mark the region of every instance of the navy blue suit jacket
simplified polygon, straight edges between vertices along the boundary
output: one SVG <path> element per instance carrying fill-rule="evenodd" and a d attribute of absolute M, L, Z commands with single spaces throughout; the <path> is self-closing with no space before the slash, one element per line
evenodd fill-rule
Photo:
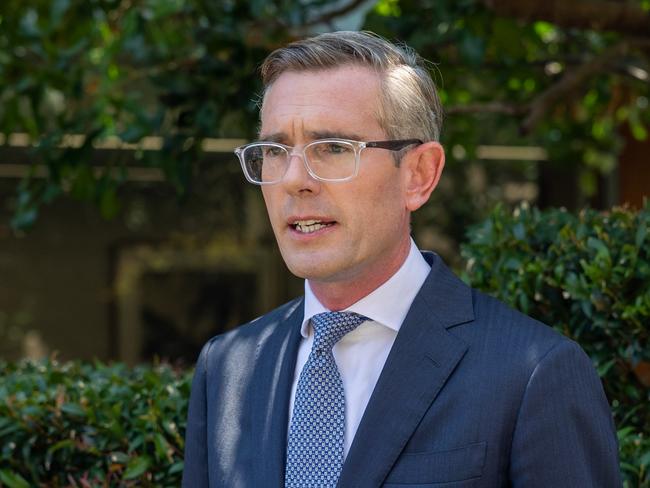
<path fill-rule="evenodd" d="M 579 346 L 549 328 L 466 286 L 447 269 L 438 256 L 424 254 L 432 268 L 401 327 L 357 431 L 340 476 L 339 487 L 542 488 L 620 487 L 616 438 L 610 410 L 599 379 L 591 363 Z M 184 488 L 220 487 L 283 487 L 288 418 L 288 408 L 303 315 L 303 299 L 297 299 L 239 328 L 209 340 L 199 356 L 192 388 L 187 427 L 183 484 Z"/>

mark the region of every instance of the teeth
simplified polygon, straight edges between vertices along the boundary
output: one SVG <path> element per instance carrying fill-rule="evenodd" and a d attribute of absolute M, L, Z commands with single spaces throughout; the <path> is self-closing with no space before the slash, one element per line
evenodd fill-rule
<path fill-rule="evenodd" d="M 295 228 L 300 232 L 305 233 L 311 233 L 326 227 L 330 226 L 332 224 L 325 224 L 319 221 L 313 220 L 306 220 L 304 221 L 298 221 L 294 223 Z"/>

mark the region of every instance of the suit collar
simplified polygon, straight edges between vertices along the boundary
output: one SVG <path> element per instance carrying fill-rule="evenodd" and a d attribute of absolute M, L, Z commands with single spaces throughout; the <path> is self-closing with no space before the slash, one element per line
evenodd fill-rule
<path fill-rule="evenodd" d="M 432 268 L 414 302 L 412 308 L 427 305 L 427 313 L 433 314 L 443 327 L 447 328 L 474 320 L 472 289 L 453 274 L 438 255 L 433 252 L 423 251 L 422 255 Z M 424 304 L 417 303 L 420 299 Z"/>
<path fill-rule="evenodd" d="M 342 470 L 338 486 L 380 486 L 424 415 L 467 350 L 467 345 L 448 331 L 451 327 L 474 320 L 471 289 L 450 272 L 439 257 L 432 253 L 422 253 L 431 266 L 431 271 L 416 297 L 396 339 L 362 419 Z"/>

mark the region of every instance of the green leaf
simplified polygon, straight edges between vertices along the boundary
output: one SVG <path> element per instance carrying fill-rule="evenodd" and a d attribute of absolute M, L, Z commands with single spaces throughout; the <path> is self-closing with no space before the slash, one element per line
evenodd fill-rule
<path fill-rule="evenodd" d="M 70 415 L 78 417 L 85 417 L 86 413 L 80 405 L 72 403 L 64 403 L 61 407 L 61 411 Z"/>
<path fill-rule="evenodd" d="M 612 358 L 612 359 L 604 363 L 598 365 L 597 368 L 598 375 L 603 378 L 615 364 L 616 364 L 617 360 L 616 358 Z"/>
<path fill-rule="evenodd" d="M 102 216 L 107 219 L 111 219 L 115 217 L 118 213 L 120 209 L 120 205 L 115 189 L 111 187 L 104 189 L 101 194 L 100 201 L 100 208 Z"/>
<path fill-rule="evenodd" d="M 374 11 L 379 15 L 385 17 L 399 17 L 401 13 L 399 4 L 399 0 L 378 0 L 374 7 Z"/>
<path fill-rule="evenodd" d="M 547 22 L 542 21 L 534 22 L 533 27 L 538 36 L 545 42 L 550 42 L 556 38 L 557 34 L 557 29 L 554 25 Z"/>
<path fill-rule="evenodd" d="M 587 242 L 587 246 L 597 251 L 597 256 L 605 258 L 610 259 L 610 252 L 608 248 L 605 243 L 601 240 L 593 237 L 589 237 Z"/>
<path fill-rule="evenodd" d="M 643 455 L 639 461 L 639 465 L 640 464 L 645 467 L 649 467 L 650 465 L 650 450 Z"/>
<path fill-rule="evenodd" d="M 157 433 L 153 435 L 153 440 L 155 448 L 156 455 L 158 459 L 166 459 L 168 455 L 169 448 L 169 444 L 165 437 L 161 433 Z"/>
<path fill-rule="evenodd" d="M 485 41 L 482 39 L 468 33 L 463 36 L 460 46 L 464 56 L 471 65 L 479 65 L 483 62 L 485 51 Z"/>
<path fill-rule="evenodd" d="M 6 488 L 30 488 L 29 484 L 21 475 L 12 472 L 4 469 L 0 471 L 0 481 L 8 487 Z"/>
<path fill-rule="evenodd" d="M 648 230 L 647 226 L 642 224 L 643 225 L 639 225 L 635 236 L 635 243 L 636 247 L 640 249 L 642 246 L 644 242 L 648 232 Z"/>
<path fill-rule="evenodd" d="M 632 133 L 635 139 L 639 141 L 644 141 L 648 136 L 648 132 L 646 128 L 641 124 L 636 124 L 632 125 Z"/>
<path fill-rule="evenodd" d="M 523 224 L 521 223 L 517 223 L 513 228 L 513 234 L 517 240 L 524 240 L 526 235 L 526 230 Z"/>
<path fill-rule="evenodd" d="M 58 27 L 63 17 L 69 8 L 70 6 L 70 0 L 53 0 L 51 4 L 50 18 L 51 26 L 54 27 Z"/>
<path fill-rule="evenodd" d="M 110 454 L 110 461 L 114 463 L 123 464 L 128 464 L 130 459 L 132 459 L 126 453 L 119 451 L 117 451 Z"/>
<path fill-rule="evenodd" d="M 20 26 L 23 32 L 27 37 L 38 38 L 41 33 L 38 24 L 38 12 L 34 8 L 30 8 L 25 10 L 25 12 L 20 22 Z"/>
<path fill-rule="evenodd" d="M 170 474 L 180 473 L 182 472 L 184 467 L 184 463 L 182 460 L 171 465 L 168 472 Z"/>
<path fill-rule="evenodd" d="M 128 480 L 136 478 L 142 475 L 150 468 L 151 462 L 149 458 L 145 456 L 138 456 L 131 459 L 127 465 L 127 468 L 124 473 L 123 478 L 124 480 Z"/>
<path fill-rule="evenodd" d="M 81 200 L 89 200 L 94 196 L 96 189 L 96 183 L 91 167 L 86 165 L 76 167 L 72 176 L 72 183 L 70 191 L 70 194 L 74 197 Z"/>
<path fill-rule="evenodd" d="M 65 439 L 60 441 L 49 447 L 47 451 L 49 455 L 53 454 L 57 451 L 64 448 L 70 448 L 75 446 L 74 440 L 70 439 Z"/>
<path fill-rule="evenodd" d="M 18 211 L 12 218 L 11 223 L 12 228 L 20 230 L 30 228 L 34 223 L 38 215 L 38 212 L 36 208 L 29 209 L 22 209 Z"/>

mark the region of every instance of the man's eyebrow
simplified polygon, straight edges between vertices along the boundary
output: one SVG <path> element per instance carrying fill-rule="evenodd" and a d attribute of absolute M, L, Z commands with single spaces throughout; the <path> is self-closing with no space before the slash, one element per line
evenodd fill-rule
<path fill-rule="evenodd" d="M 364 141 L 363 137 L 357 134 L 338 131 L 324 130 L 319 130 L 317 131 L 307 131 L 305 135 L 307 136 L 310 141 L 322 139 L 345 139 L 359 141 Z M 258 140 L 262 141 L 280 143 L 287 143 L 289 138 L 287 134 L 283 132 L 276 132 L 278 133 L 264 134 L 260 134 Z"/>
<path fill-rule="evenodd" d="M 348 133 L 337 131 L 333 131 L 324 130 L 320 131 L 308 131 L 306 133 L 311 140 L 322 139 L 346 139 L 358 141 L 362 141 L 365 139 L 357 134 L 352 133 Z"/>
<path fill-rule="evenodd" d="M 260 134 L 259 137 L 259 141 L 281 143 L 285 142 L 288 138 L 286 134 L 282 132 L 277 132 L 279 133 L 265 134 Z"/>

